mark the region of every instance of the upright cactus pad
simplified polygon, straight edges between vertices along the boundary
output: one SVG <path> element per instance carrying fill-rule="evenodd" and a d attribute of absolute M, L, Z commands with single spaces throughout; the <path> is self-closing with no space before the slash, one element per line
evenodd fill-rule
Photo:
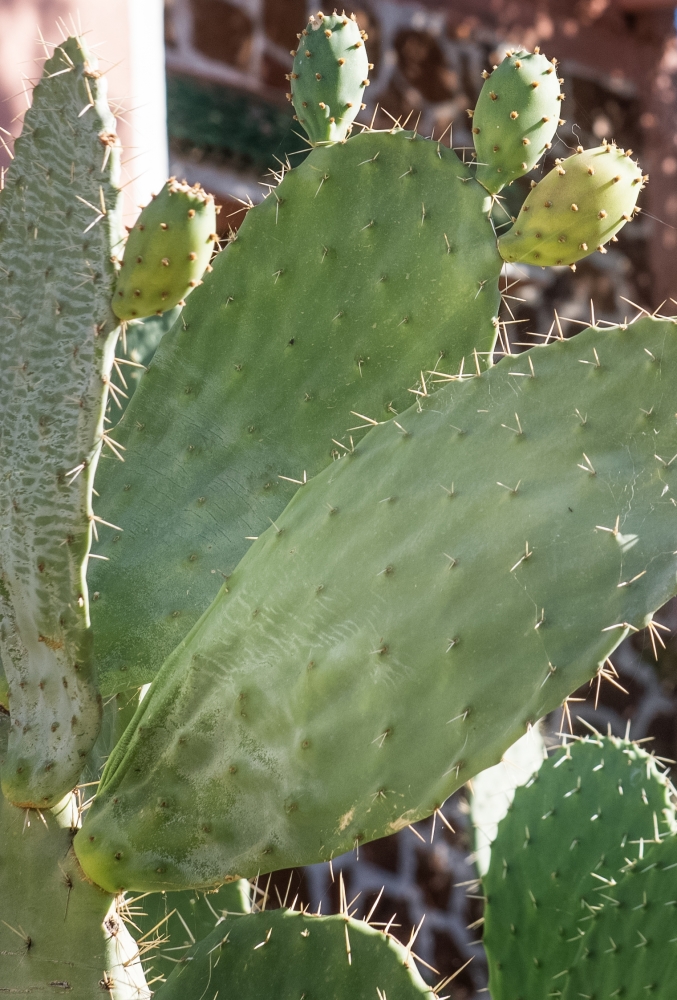
<path fill-rule="evenodd" d="M 360 31 L 354 16 L 318 14 L 310 18 L 309 23 L 299 36 L 298 48 L 294 53 L 293 71 L 290 76 L 291 88 L 290 98 L 293 102 L 298 118 L 313 144 L 342 140 L 347 136 L 360 109 L 363 94 L 368 82 L 369 66 L 363 38 L 367 36 Z"/>
<path fill-rule="evenodd" d="M 106 104 L 105 84 L 82 40 L 72 38 L 56 48 L 34 93 L 0 199 L 0 448 L 3 472 L 0 487 L 0 649 L 8 682 L 13 724 L 9 750 L 2 769 L 2 790 L 15 804 L 45 806 L 58 801 L 74 784 L 99 728 L 100 704 L 92 673 L 92 641 L 85 579 L 93 514 L 90 500 L 94 471 L 103 437 L 103 412 L 118 323 L 110 310 L 114 273 L 111 257 L 118 249 L 118 154 L 113 117 Z"/>
<path fill-rule="evenodd" d="M 593 674 L 631 627 L 639 628 L 676 591 L 677 510 L 673 501 L 677 428 L 670 386 L 677 380 L 677 325 L 647 318 L 627 328 L 596 330 L 504 360 L 479 377 L 449 385 L 391 421 L 370 430 L 352 452 L 301 488 L 286 510 L 252 547 L 208 611 L 163 667 L 104 771 L 101 785 L 75 846 L 86 873 L 105 888 L 149 889 L 217 884 L 227 878 L 324 860 L 427 816 L 474 773 L 495 763 L 521 733 Z"/>
<path fill-rule="evenodd" d="M 560 115 L 561 92 L 555 65 L 543 55 L 520 50 L 508 55 L 484 82 L 474 113 L 472 130 L 478 163 L 475 176 L 491 193 L 497 193 L 506 185 L 530 171 L 550 146 Z"/>
<path fill-rule="evenodd" d="M 493 1000 L 534 1000 L 553 995 L 579 996 L 576 991 L 567 994 L 568 974 L 575 964 L 584 932 L 589 928 L 604 894 L 618 880 L 626 858 L 637 853 L 637 844 L 674 830 L 674 811 L 670 801 L 670 785 L 652 757 L 634 744 L 613 737 L 585 739 L 551 757 L 527 787 L 518 789 L 511 810 L 500 825 L 483 888 L 487 897 L 484 937 L 490 968 L 490 989 Z M 602 977 L 592 993 L 601 999 L 614 995 Z M 592 986 L 584 967 L 579 982 Z M 624 933 L 625 941 L 638 941 L 635 933 Z M 621 924 L 630 919 L 626 909 Z M 641 996 L 629 990 L 628 996 Z"/>
<path fill-rule="evenodd" d="M 578 1000 L 581 996 L 642 998 L 649 997 L 653 1000 L 673 1000 L 677 978 L 677 837 L 671 835 L 661 844 L 633 844 L 613 883 L 599 883 L 594 900 L 594 911 L 588 920 L 579 914 L 580 936 L 576 958 L 567 976 L 559 978 L 560 996 L 566 1000 Z"/>
<path fill-rule="evenodd" d="M 494 343 L 499 303 L 498 278 L 502 264 L 488 216 L 489 197 L 451 150 L 405 131 L 364 133 L 341 144 L 317 147 L 263 203 L 248 213 L 235 242 L 214 259 L 214 270 L 191 296 L 173 330 L 164 337 L 114 436 L 125 449 L 123 464 L 111 459 L 100 465 L 97 480 L 102 516 L 125 531 L 106 533 L 96 551 L 110 560 L 89 566 L 101 691 L 110 692 L 150 681 L 165 658 L 194 625 L 252 542 L 281 512 L 299 484 L 351 448 L 349 428 L 363 421 L 350 410 L 384 421 L 411 405 L 422 374 L 440 365 L 446 371 L 482 367 Z"/>
<path fill-rule="evenodd" d="M 193 948 L 185 962 L 178 966 L 156 995 L 156 1000 L 199 1000 L 208 993 L 235 997 L 239 1000 L 257 1000 L 274 995 L 279 1000 L 297 1000 L 301 997 L 329 1000 L 377 1000 L 381 997 L 396 1000 L 434 999 L 436 994 L 421 978 L 408 951 L 395 939 L 359 921 L 340 915 L 321 917 L 280 909 L 253 915 L 226 918 L 212 933 Z"/>
<path fill-rule="evenodd" d="M 113 300 L 113 308 L 117 316 L 124 320 L 145 317 L 172 309 L 199 283 L 209 263 L 216 237 L 216 211 L 213 196 L 206 194 L 199 184 L 192 187 L 172 177 L 142 211 L 129 234 Z"/>
<path fill-rule="evenodd" d="M 573 264 L 596 249 L 606 252 L 603 247 L 633 216 L 638 196 L 643 187 L 641 168 L 630 158 L 631 150 L 625 151 L 610 143 L 585 151 L 580 146 L 577 153 L 560 162 L 533 188 L 523 204 L 515 224 L 499 240 L 500 254 L 509 262 L 525 262 L 544 266 Z"/>
<path fill-rule="evenodd" d="M 64 994 L 76 1000 L 105 996 L 104 984 L 108 984 L 111 1000 L 150 1000 L 142 968 L 136 956 L 136 945 L 118 914 L 112 897 L 84 880 L 71 847 L 72 831 L 60 828 L 51 813 L 29 815 L 12 807 L 0 795 L 0 994 L 46 998 Z M 0 741 L 6 745 L 8 724 L 0 720 Z"/>

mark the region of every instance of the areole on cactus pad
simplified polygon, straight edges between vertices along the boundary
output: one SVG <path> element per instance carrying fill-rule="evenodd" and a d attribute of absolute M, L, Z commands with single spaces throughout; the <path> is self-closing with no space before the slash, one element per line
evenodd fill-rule
<path fill-rule="evenodd" d="M 110 890 L 205 886 L 228 878 L 324 860 L 431 814 L 464 780 L 493 763 L 524 730 L 590 677 L 631 628 L 640 628 L 677 589 L 677 519 L 671 458 L 677 449 L 672 387 L 677 379 L 677 324 L 644 318 L 628 328 L 590 329 L 574 338 L 504 359 L 488 372 L 429 395 L 397 419 L 372 428 L 352 452 L 301 488 L 287 509 L 252 547 L 206 614 L 165 664 L 106 766 L 100 788 L 75 846 L 87 875 Z"/>

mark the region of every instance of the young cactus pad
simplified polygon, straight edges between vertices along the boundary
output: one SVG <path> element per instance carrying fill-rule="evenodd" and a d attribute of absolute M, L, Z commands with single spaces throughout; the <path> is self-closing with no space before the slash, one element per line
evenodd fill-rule
<path fill-rule="evenodd" d="M 209 263 L 216 237 L 216 211 L 213 196 L 206 194 L 199 184 L 192 187 L 172 177 L 142 211 L 129 234 L 113 300 L 113 309 L 119 318 L 125 320 L 150 316 L 173 308 L 199 283 Z"/>
<path fill-rule="evenodd" d="M 557 164 L 531 191 L 523 204 L 515 224 L 499 240 L 499 251 L 508 262 L 525 262 L 544 266 L 572 264 L 604 245 L 632 218 L 643 181 L 641 170 L 625 151 L 612 144 L 607 144 L 584 151 L 580 146 L 578 152 Z"/>
<path fill-rule="evenodd" d="M 481 376 L 451 383 L 393 420 L 372 428 L 354 450 L 302 487 L 276 523 L 254 544 L 201 621 L 166 662 L 103 773 L 101 786 L 74 843 L 87 875 L 106 888 L 146 890 L 219 884 L 225 878 L 322 861 L 427 816 L 473 774 L 495 763 L 520 734 L 593 674 L 631 627 L 639 628 L 675 591 L 677 511 L 672 501 L 677 434 L 671 385 L 677 380 L 677 325 L 648 318 L 626 328 L 589 329 L 576 337 L 506 358 Z"/>
<path fill-rule="evenodd" d="M 92 677 L 92 642 L 85 577 L 92 525 L 91 492 L 94 470 L 103 438 L 103 412 L 118 326 L 110 306 L 115 275 L 110 259 L 118 248 L 118 151 L 113 118 L 106 103 L 105 84 L 82 40 L 71 38 L 56 48 L 34 93 L 0 199 L 0 430 L 3 471 L 0 493 L 0 647 L 9 689 L 13 726 L 2 770 L 2 790 L 15 804 L 45 807 L 57 801 L 73 787 L 99 729 L 100 703 Z"/>
<path fill-rule="evenodd" d="M 576 1000 L 582 996 L 642 998 L 647 996 L 655 1000 L 673 1000 L 677 976 L 677 838 L 673 834 L 660 844 L 633 844 L 615 875 L 616 885 L 600 883 L 594 895 L 595 913 L 585 922 L 583 914 L 579 914 L 579 927 L 585 932 L 578 940 L 576 957 L 566 975 L 560 977 L 558 984 L 563 1000 Z"/>
<path fill-rule="evenodd" d="M 114 1000 L 150 1000 L 141 965 L 135 958 L 137 947 L 117 913 L 112 897 L 84 880 L 71 847 L 72 831 L 61 828 L 50 812 L 29 815 L 13 807 L 0 796 L 0 993 L 45 998 L 65 994 L 77 1000 L 103 996 L 101 984 L 115 982 Z M 6 744 L 8 723 L 0 719 L 0 742 Z"/>
<path fill-rule="evenodd" d="M 210 998 L 217 992 L 243 1000 L 256 1000 L 274 995 L 279 1000 L 320 997 L 324 1000 L 376 1000 L 380 997 L 396 1000 L 435 1000 L 436 994 L 421 978 L 410 954 L 398 941 L 363 922 L 340 915 L 321 917 L 283 909 L 253 915 L 225 918 L 211 934 L 192 949 L 184 963 L 178 965 L 156 995 L 156 1000 L 199 1000 L 209 991 Z"/>
<path fill-rule="evenodd" d="M 362 35 L 354 18 L 342 14 L 324 15 L 313 16 L 299 37 L 298 49 L 294 53 L 293 71 L 290 76 L 291 88 L 290 98 L 293 102 L 299 121 L 307 132 L 312 144 L 342 140 L 347 136 L 360 109 L 364 90 L 368 83 L 369 66 Z"/>
<path fill-rule="evenodd" d="M 501 823 L 492 848 L 490 868 L 483 882 L 486 901 L 484 940 L 490 966 L 490 989 L 493 1000 L 513 1000 L 517 996 L 533 999 L 549 996 L 554 984 L 561 991 L 567 983 L 566 970 L 571 967 L 580 949 L 580 933 L 589 927 L 592 908 L 603 903 L 599 892 L 607 892 L 641 839 L 648 842 L 674 829 L 674 814 L 670 799 L 670 785 L 654 759 L 636 745 L 619 739 L 601 737 L 584 739 L 550 757 L 527 787 L 518 789 L 511 810 Z"/>
<path fill-rule="evenodd" d="M 96 552 L 110 559 L 89 565 L 100 688 L 106 693 L 148 682 L 209 605 L 252 541 L 277 518 L 304 476 L 313 476 L 351 446 L 347 429 L 363 422 L 349 411 L 385 421 L 410 405 L 419 375 L 441 364 L 447 370 L 482 367 L 494 343 L 499 302 L 498 278 L 502 264 L 488 216 L 489 196 L 451 150 L 406 131 L 362 133 L 343 144 L 316 147 L 264 202 L 248 213 L 235 241 L 214 259 L 214 269 L 188 300 L 180 320 L 162 342 L 113 437 L 125 448 L 123 464 L 113 458 L 101 464 L 97 478 L 102 517 L 125 531 L 105 530 Z"/>
<path fill-rule="evenodd" d="M 473 116 L 473 138 L 477 156 L 476 178 L 492 193 L 497 193 L 506 185 L 531 170 L 548 148 L 557 128 L 560 112 L 560 86 L 554 64 L 541 54 L 518 51 L 507 56 L 484 82 Z"/>

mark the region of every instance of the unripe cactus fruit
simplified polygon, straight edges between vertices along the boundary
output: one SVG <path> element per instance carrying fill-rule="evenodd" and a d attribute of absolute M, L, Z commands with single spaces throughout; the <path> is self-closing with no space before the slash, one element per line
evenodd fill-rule
<path fill-rule="evenodd" d="M 530 263 L 542 266 L 570 265 L 597 249 L 606 252 L 603 247 L 633 216 L 638 196 L 644 185 L 644 179 L 638 165 L 630 158 L 631 150 L 625 151 L 610 143 L 585 151 L 580 146 L 577 153 L 562 161 L 534 187 L 526 199 L 512 228 L 499 239 L 499 250 L 505 261 Z"/>
<path fill-rule="evenodd" d="M 478 163 L 476 178 L 492 193 L 497 193 L 503 187 L 532 169 L 542 154 L 549 148 L 559 120 L 561 95 L 555 66 L 542 54 L 519 51 L 507 56 L 485 81 L 474 112 L 472 130 Z"/>
<path fill-rule="evenodd" d="M 320 13 L 312 17 L 300 36 L 290 79 L 292 100 L 299 120 L 308 134 L 312 144 L 329 141 L 340 141 L 346 137 L 360 108 L 364 90 L 368 83 L 369 66 L 362 33 L 353 17 L 335 14 L 328 16 Z"/>
<path fill-rule="evenodd" d="M 198 185 L 192 187 L 171 177 L 162 190 L 142 211 L 129 234 L 113 300 L 113 310 L 120 319 L 127 320 L 146 317 L 173 308 L 198 284 L 208 265 L 216 237 L 216 210 L 213 196 L 208 194 Z"/>

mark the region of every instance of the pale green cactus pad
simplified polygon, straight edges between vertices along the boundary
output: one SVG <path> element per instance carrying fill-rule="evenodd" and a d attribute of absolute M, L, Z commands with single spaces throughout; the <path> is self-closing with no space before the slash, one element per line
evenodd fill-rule
<path fill-rule="evenodd" d="M 579 955 L 589 951 L 589 926 L 600 921 L 596 908 L 605 904 L 604 895 L 619 877 L 628 857 L 637 855 L 637 844 L 675 831 L 674 810 L 670 800 L 671 787 L 655 759 L 635 744 L 615 738 L 590 737 L 552 755 L 526 787 L 517 790 L 512 808 L 501 823 L 491 851 L 491 864 L 482 884 L 486 898 L 484 941 L 489 961 L 491 997 L 495 1000 L 535 1000 L 552 995 L 580 996 L 575 990 L 566 994 L 569 974 Z M 590 986 L 595 998 L 614 996 L 604 978 L 592 973 L 593 961 L 585 963 L 575 981 Z M 629 926 L 623 940 L 636 944 L 639 938 Z M 676 897 L 677 880 L 673 877 L 667 899 Z M 626 908 L 619 923 L 627 923 L 630 918 Z"/>
<path fill-rule="evenodd" d="M 627 328 L 590 329 L 573 338 L 505 359 L 480 377 L 450 384 L 394 420 L 372 428 L 349 456 L 333 464 L 301 489 L 272 527 L 254 544 L 204 617 L 167 661 L 105 769 L 100 788 L 75 845 L 89 877 L 108 888 L 156 889 L 217 884 L 225 879 L 328 859 L 431 814 L 463 781 L 496 762 L 523 731 L 589 678 L 631 628 L 640 628 L 677 589 L 676 427 L 672 386 L 677 380 L 677 325 L 647 318 Z"/>
<path fill-rule="evenodd" d="M 307 26 L 300 35 L 290 79 L 290 98 L 294 104 L 298 119 L 308 134 L 312 143 L 344 140 L 360 110 L 363 93 L 368 82 L 369 65 L 362 35 L 354 18 L 335 13 L 331 15 L 318 14 L 312 16 Z"/>
<path fill-rule="evenodd" d="M 320 917 L 280 909 L 253 915 L 227 918 L 189 953 L 188 960 L 178 966 L 156 995 L 156 1000 L 195 1000 L 216 994 L 236 997 L 240 1000 L 257 1000 L 274 995 L 279 1000 L 372 1000 L 415 1000 L 423 997 L 433 1000 L 437 995 L 422 979 L 411 956 L 399 942 L 362 922 L 339 915 Z"/>
<path fill-rule="evenodd" d="M 47 807 L 72 788 L 99 729 L 100 703 L 93 679 L 92 644 L 85 577 L 92 524 L 91 487 L 102 439 L 107 383 L 118 328 L 109 305 L 115 276 L 111 259 L 118 245 L 118 152 L 114 120 L 106 102 L 105 84 L 82 40 L 72 38 L 56 48 L 34 93 L 0 199 L 0 447 L 4 467 L 0 495 L 0 649 L 8 682 L 13 726 L 2 774 L 2 792 L 16 804 Z"/>
<path fill-rule="evenodd" d="M 472 132 L 478 163 L 475 176 L 491 193 L 497 193 L 506 185 L 530 171 L 547 150 L 555 133 L 560 115 L 560 86 L 554 64 L 543 55 L 519 50 L 508 55 L 488 77 L 482 89 L 474 112 Z"/>
<path fill-rule="evenodd" d="M 451 150 L 406 131 L 364 133 L 338 145 L 316 147 L 300 167 L 294 168 L 264 202 L 248 213 L 235 241 L 214 259 L 214 270 L 191 295 L 174 328 L 163 339 L 114 436 L 125 449 L 125 464 L 106 458 L 97 472 L 98 508 L 106 520 L 124 529 L 104 533 L 97 552 L 111 561 L 90 564 L 89 579 L 100 685 L 104 694 L 150 681 L 164 660 L 210 604 L 251 543 L 279 515 L 305 476 L 313 476 L 351 445 L 347 429 L 363 422 L 350 411 L 384 421 L 410 406 L 422 373 L 434 368 L 477 370 L 473 350 L 488 352 L 494 344 L 499 303 L 498 278 L 502 264 L 488 214 L 489 196 Z M 484 368 L 488 355 L 481 353 L 476 363 Z"/>
<path fill-rule="evenodd" d="M 141 966 L 135 956 L 138 949 L 117 912 L 113 897 L 84 880 L 71 846 L 72 831 L 61 828 L 51 813 L 26 812 L 16 809 L 0 796 L 0 993 L 46 1000 L 63 994 L 77 1000 L 88 1000 L 108 994 L 114 1000 L 150 1000 Z M 0 721 L 0 743 L 6 744 L 8 723 Z"/>

